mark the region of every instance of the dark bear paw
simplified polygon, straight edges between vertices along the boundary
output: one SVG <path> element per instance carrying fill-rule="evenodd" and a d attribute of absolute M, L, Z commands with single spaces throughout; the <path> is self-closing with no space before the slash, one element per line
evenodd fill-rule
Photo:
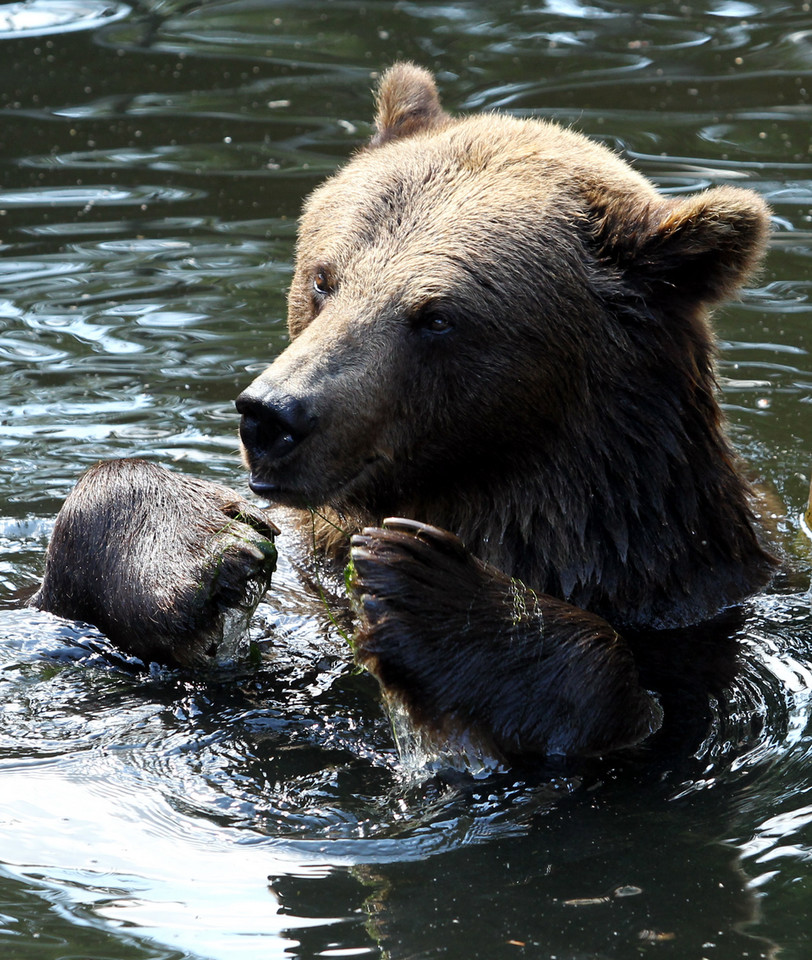
<path fill-rule="evenodd" d="M 660 725 L 660 709 L 653 697 L 640 686 L 632 654 L 623 640 L 604 619 L 550 597 L 538 594 L 473 557 L 456 536 L 422 523 L 397 518 L 385 520 L 382 528 L 368 528 L 352 539 L 351 587 L 361 620 L 356 639 L 356 657 L 379 681 L 389 704 L 406 714 L 421 737 L 447 753 L 448 743 L 474 743 L 499 761 L 511 763 L 545 755 L 596 755 L 641 741 Z"/>
<path fill-rule="evenodd" d="M 276 560 L 274 537 L 279 532 L 263 512 L 229 488 L 195 478 L 175 474 L 146 461 L 127 459 L 97 464 L 83 475 L 59 512 L 47 553 L 43 584 L 29 604 L 60 616 L 92 623 L 126 651 L 143 659 L 197 665 L 235 656 L 252 612 L 270 584 Z"/>

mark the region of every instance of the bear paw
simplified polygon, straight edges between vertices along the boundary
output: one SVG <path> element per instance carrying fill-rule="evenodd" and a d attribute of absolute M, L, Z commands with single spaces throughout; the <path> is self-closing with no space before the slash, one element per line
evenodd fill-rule
<path fill-rule="evenodd" d="M 447 754 L 449 744 L 474 742 L 497 760 L 510 763 L 546 755 L 595 755 L 639 742 L 660 726 L 658 702 L 640 686 L 631 650 L 605 620 L 551 597 L 538 594 L 473 557 L 455 535 L 415 521 L 396 518 L 385 520 L 382 528 L 366 528 L 352 539 L 350 585 L 361 621 L 356 638 L 356 657 L 378 680 L 391 707 L 407 716 L 421 738 Z"/>
<path fill-rule="evenodd" d="M 30 605 L 64 617 L 92 623 L 127 652 L 146 660 L 193 665 L 234 657 L 250 617 L 269 584 L 276 560 L 274 538 L 278 531 L 264 513 L 227 487 L 174 473 L 143 460 L 127 459 L 97 464 L 82 476 L 58 515 L 46 557 L 44 580 Z"/>

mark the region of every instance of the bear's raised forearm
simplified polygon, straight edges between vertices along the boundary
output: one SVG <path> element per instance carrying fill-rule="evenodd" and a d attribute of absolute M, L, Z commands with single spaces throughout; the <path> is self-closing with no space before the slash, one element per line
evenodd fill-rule
<path fill-rule="evenodd" d="M 604 619 L 553 598 L 536 593 L 473 557 L 456 536 L 413 520 L 388 519 L 382 528 L 367 528 L 353 539 L 351 581 L 361 622 L 356 639 L 356 656 L 378 679 L 390 706 L 405 712 L 424 744 L 432 742 L 444 754 L 456 742 L 475 743 L 480 752 L 506 762 L 546 755 L 596 755 L 641 741 L 660 725 L 660 709 L 655 699 L 640 686 L 633 657 L 625 642 Z"/>
<path fill-rule="evenodd" d="M 43 584 L 28 605 L 68 618 L 92 623 L 125 651 L 146 660 L 197 666 L 234 656 L 254 608 L 269 585 L 276 559 L 274 536 L 279 532 L 260 510 L 231 489 L 199 479 L 179 475 L 142 460 L 126 459 L 96 464 L 82 476 L 58 515 L 46 558 Z"/>

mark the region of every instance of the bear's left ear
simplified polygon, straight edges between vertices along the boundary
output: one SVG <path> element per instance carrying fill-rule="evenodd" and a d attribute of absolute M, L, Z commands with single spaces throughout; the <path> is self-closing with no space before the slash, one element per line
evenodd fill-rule
<path fill-rule="evenodd" d="M 376 132 L 370 141 L 370 146 L 376 147 L 388 142 L 445 125 L 449 118 L 442 108 L 434 79 L 430 72 L 411 63 L 401 62 L 390 67 L 380 80 L 376 94 Z"/>
<path fill-rule="evenodd" d="M 711 305 L 734 295 L 758 266 L 765 252 L 770 229 L 770 213 L 765 201 L 751 191 L 730 187 L 717 187 L 685 199 L 636 203 L 627 195 L 607 202 L 605 197 L 593 207 L 601 256 L 615 262 L 629 278 L 648 290 L 659 287 L 663 296 Z"/>

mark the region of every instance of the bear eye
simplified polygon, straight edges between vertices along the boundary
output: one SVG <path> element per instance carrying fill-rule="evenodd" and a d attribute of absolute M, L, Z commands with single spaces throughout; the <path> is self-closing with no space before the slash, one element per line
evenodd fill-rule
<path fill-rule="evenodd" d="M 317 270 L 313 280 L 313 286 L 314 294 L 320 298 L 328 296 L 334 292 L 334 287 L 328 272 L 321 268 Z"/>
<path fill-rule="evenodd" d="M 432 334 L 443 334 L 448 332 L 452 329 L 454 325 L 451 318 L 447 312 L 435 305 L 428 305 L 419 312 L 418 319 L 418 326 L 422 330 Z"/>

